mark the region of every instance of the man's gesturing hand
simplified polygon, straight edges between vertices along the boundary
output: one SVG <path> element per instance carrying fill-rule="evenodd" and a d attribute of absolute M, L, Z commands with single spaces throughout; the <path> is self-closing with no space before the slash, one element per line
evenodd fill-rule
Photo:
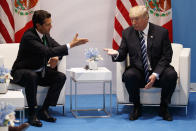
<path fill-rule="evenodd" d="M 88 39 L 84 38 L 78 38 L 78 34 L 77 32 L 75 36 L 72 41 L 71 43 L 70 41 L 70 48 L 84 44 L 88 42 Z"/>
<path fill-rule="evenodd" d="M 106 48 L 104 48 L 104 52 L 105 50 L 109 56 L 110 55 L 113 56 L 118 55 L 118 51 L 112 49 Z"/>

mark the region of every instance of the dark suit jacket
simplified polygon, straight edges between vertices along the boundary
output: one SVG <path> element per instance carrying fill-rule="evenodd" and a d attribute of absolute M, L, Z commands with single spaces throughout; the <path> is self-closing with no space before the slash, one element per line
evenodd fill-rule
<path fill-rule="evenodd" d="M 162 27 L 149 23 L 149 30 L 147 40 L 147 52 L 151 67 L 152 67 L 152 71 L 161 75 L 161 74 L 166 67 L 170 66 L 170 62 L 171 62 L 173 52 L 171 46 L 171 45 L 168 34 L 168 30 Z M 129 27 L 123 31 L 122 34 L 122 39 L 121 44 L 118 50 L 119 51 L 119 55 L 117 59 L 115 60 L 113 58 L 113 61 L 123 61 L 126 59 L 128 52 L 130 59 L 130 66 L 133 67 L 134 67 L 140 70 L 144 70 L 143 67 L 141 55 L 140 41 L 138 35 L 138 31 L 134 30 L 134 28 L 133 27 Z"/>
<path fill-rule="evenodd" d="M 46 35 L 47 42 L 47 46 L 44 45 L 44 44 L 38 35 L 34 27 L 25 32 L 21 40 L 21 42 L 19 46 L 19 49 L 17 57 L 13 65 L 11 73 L 14 79 L 14 81 L 19 81 L 22 74 L 22 72 L 20 72 L 20 74 L 15 73 L 17 70 L 22 69 L 26 69 L 35 70 L 40 68 L 44 66 L 46 58 L 46 62 L 51 57 L 57 56 L 62 57 L 60 56 L 68 55 L 68 50 L 66 45 L 59 45 L 55 40 L 51 38 L 49 34 Z"/>

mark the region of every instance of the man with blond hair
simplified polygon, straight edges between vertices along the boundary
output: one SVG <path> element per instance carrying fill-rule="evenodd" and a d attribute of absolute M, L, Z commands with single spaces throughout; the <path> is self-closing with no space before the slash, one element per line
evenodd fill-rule
<path fill-rule="evenodd" d="M 120 62 L 125 60 L 128 53 L 130 61 L 130 66 L 126 68 L 125 72 L 123 73 L 122 80 L 125 84 L 127 90 L 129 94 L 129 98 L 130 102 L 133 102 L 134 106 L 133 112 L 130 115 L 130 120 L 136 120 L 141 115 L 140 92 L 140 88 L 150 89 L 153 86 L 158 86 L 162 88 L 161 95 L 160 111 L 159 114 L 163 119 L 168 121 L 172 121 L 173 119 L 168 110 L 168 104 L 170 103 L 172 95 L 175 89 L 176 85 L 177 78 L 177 74 L 173 67 L 170 64 L 172 57 L 173 52 L 171 46 L 168 34 L 168 30 L 162 27 L 153 24 L 149 22 L 149 18 L 148 11 L 145 6 L 136 6 L 132 8 L 131 7 L 129 15 L 132 23 L 132 26 L 125 29 L 122 33 L 122 39 L 121 44 L 118 50 L 109 49 L 105 49 L 108 54 L 112 56 L 114 62 Z"/>

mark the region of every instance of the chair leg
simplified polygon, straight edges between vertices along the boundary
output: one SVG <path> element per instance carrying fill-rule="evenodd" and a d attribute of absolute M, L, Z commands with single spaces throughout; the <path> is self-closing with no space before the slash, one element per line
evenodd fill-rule
<path fill-rule="evenodd" d="M 185 106 L 186 114 L 187 117 L 188 110 L 188 106 Z"/>
<path fill-rule="evenodd" d="M 62 106 L 63 110 L 63 116 L 65 116 L 65 109 L 64 105 Z"/>
<path fill-rule="evenodd" d="M 118 114 L 119 113 L 118 108 L 119 110 L 119 105 L 117 101 L 117 108 L 116 113 Z"/>

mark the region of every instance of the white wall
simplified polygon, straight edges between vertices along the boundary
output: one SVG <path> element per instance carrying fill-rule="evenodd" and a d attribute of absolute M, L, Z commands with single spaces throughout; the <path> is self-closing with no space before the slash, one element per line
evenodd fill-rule
<path fill-rule="evenodd" d="M 112 48 L 113 26 L 116 0 L 41 0 L 41 9 L 49 11 L 52 15 L 53 27 L 51 31 L 51 36 L 57 41 L 62 44 L 70 42 L 74 36 L 77 31 L 80 37 L 85 37 L 89 39 L 89 44 L 85 45 L 71 49 L 67 58 L 67 69 L 74 67 L 84 67 L 86 63 L 84 53 L 84 49 L 91 47 L 98 48 L 104 60 L 99 63 L 99 66 L 104 66 L 111 70 L 113 74 L 113 91 L 114 93 L 116 88 L 115 69 L 115 63 L 112 63 L 111 59 L 102 49 L 105 47 Z M 101 93 L 101 88 L 97 88 L 100 89 L 96 91 L 88 90 L 91 88 L 89 84 L 86 88 L 82 88 L 79 92 L 83 94 L 90 93 Z M 67 92 L 65 93 L 69 93 L 69 76 L 67 73 Z M 100 86 L 98 85 L 92 85 L 95 86 Z"/>

